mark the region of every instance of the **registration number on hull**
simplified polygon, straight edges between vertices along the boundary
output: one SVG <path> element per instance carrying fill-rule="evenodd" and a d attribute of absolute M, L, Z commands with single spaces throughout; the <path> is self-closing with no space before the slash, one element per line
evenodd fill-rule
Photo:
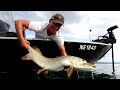
<path fill-rule="evenodd" d="M 97 46 L 93 45 L 80 45 L 79 50 L 96 50 Z"/>

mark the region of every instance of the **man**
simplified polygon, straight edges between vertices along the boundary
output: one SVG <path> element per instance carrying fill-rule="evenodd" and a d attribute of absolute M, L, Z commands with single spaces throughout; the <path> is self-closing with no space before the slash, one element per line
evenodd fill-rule
<path fill-rule="evenodd" d="M 65 50 L 64 41 L 63 37 L 60 31 L 61 26 L 64 24 L 64 18 L 61 14 L 57 13 L 53 15 L 52 15 L 49 21 L 49 23 L 45 23 L 33 21 L 27 20 L 15 20 L 15 24 L 16 30 L 18 37 L 19 40 L 22 47 L 27 49 L 28 44 L 30 44 L 30 42 L 25 39 L 23 35 L 23 31 L 25 27 L 26 28 L 30 30 L 32 30 L 36 32 L 36 37 L 39 38 L 46 38 L 46 39 L 48 38 L 54 41 L 55 41 L 58 46 L 58 48 L 61 54 L 61 56 L 66 56 L 67 54 Z"/>

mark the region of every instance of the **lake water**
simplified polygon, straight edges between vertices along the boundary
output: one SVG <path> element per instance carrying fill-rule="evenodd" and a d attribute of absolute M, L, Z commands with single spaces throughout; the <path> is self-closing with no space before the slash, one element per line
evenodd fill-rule
<path fill-rule="evenodd" d="M 102 74 L 100 73 L 111 75 L 115 75 L 115 79 L 120 79 L 120 64 L 119 63 L 115 63 L 114 66 L 114 70 L 113 72 L 113 68 L 112 64 L 108 63 L 99 63 L 101 64 L 96 64 L 96 69 L 95 73 L 98 74 Z"/>
<path fill-rule="evenodd" d="M 69 78 L 70 79 L 120 79 L 120 63 L 115 63 L 114 66 L 114 70 L 113 72 L 113 67 L 112 63 L 97 63 L 96 66 L 96 70 L 97 71 L 93 72 L 77 71 L 73 72 L 72 76 Z M 65 71 L 57 72 L 49 72 L 49 74 L 47 75 L 39 74 L 37 75 L 35 70 L 36 68 L 37 67 L 33 67 L 32 71 L 28 66 L 28 65 L 25 64 L 24 70 L 22 67 L 24 66 L 21 66 L 22 69 L 21 70 L 17 70 L 20 72 L 17 77 L 21 79 L 34 79 L 32 80 L 40 79 L 68 79 L 68 78 L 67 77 L 67 75 Z M 1 72 L 0 75 L 0 80 L 8 79 L 12 77 L 10 75 L 9 72 Z M 15 76 L 15 77 L 12 78 L 15 79 L 16 76 L 17 75 L 13 73 Z M 31 70 L 32 72 L 32 78 L 31 75 Z"/>
<path fill-rule="evenodd" d="M 112 63 L 97 63 L 96 66 L 96 71 L 94 72 L 78 71 L 74 71 L 72 75 L 69 79 L 120 79 L 120 64 L 118 63 L 119 64 L 115 63 L 114 66 L 114 70 L 113 72 L 113 67 Z M 40 75 L 40 74 L 36 76 L 36 71 L 33 75 L 34 79 L 68 79 L 67 76 L 66 72 L 60 71 L 62 72 L 49 72 L 49 75 L 45 76 L 44 75 Z"/>

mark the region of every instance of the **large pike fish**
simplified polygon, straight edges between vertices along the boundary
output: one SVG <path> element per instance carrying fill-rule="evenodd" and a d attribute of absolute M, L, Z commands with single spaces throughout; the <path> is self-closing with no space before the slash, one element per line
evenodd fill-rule
<path fill-rule="evenodd" d="M 29 53 L 21 58 L 23 60 L 33 60 L 34 64 L 35 63 L 43 69 L 40 69 L 39 72 L 40 73 L 46 70 L 51 71 L 59 71 L 66 70 L 68 78 L 69 77 L 72 75 L 73 70 L 80 70 L 91 71 L 95 71 L 95 65 L 89 63 L 85 60 L 81 58 L 74 56 L 66 55 L 68 56 L 62 56 L 54 58 L 50 58 L 43 56 L 39 48 L 35 47 L 31 47 L 29 44 L 27 49 Z M 66 69 L 63 67 L 67 66 L 70 67 Z"/>

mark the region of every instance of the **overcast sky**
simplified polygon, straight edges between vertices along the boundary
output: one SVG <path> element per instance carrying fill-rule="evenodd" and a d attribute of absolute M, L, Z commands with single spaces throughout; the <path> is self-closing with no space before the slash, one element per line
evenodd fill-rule
<path fill-rule="evenodd" d="M 98 38 L 98 36 L 103 35 L 107 33 L 107 29 L 112 26 L 114 25 L 118 25 L 118 27 L 120 27 L 120 11 L 12 11 L 12 16 L 13 14 L 14 19 L 27 19 L 37 21 L 48 21 L 52 14 L 57 13 L 61 13 L 65 18 L 65 22 L 64 26 L 61 27 L 61 31 L 63 34 L 65 40 L 72 40 L 83 41 L 87 41 L 87 42 Z M 115 62 L 120 62 L 120 54 L 119 56 L 120 50 L 120 39 L 119 41 L 120 35 L 120 28 L 119 28 L 118 28 L 113 31 L 117 40 L 117 42 L 118 43 L 114 44 L 114 56 Z M 108 62 L 112 62 L 112 51 L 110 50 L 99 62 L 101 61 Z M 32 31 L 27 30 L 26 33 L 27 37 L 32 38 L 34 37 L 34 32 Z M 89 31 L 92 30 L 91 32 Z"/>

